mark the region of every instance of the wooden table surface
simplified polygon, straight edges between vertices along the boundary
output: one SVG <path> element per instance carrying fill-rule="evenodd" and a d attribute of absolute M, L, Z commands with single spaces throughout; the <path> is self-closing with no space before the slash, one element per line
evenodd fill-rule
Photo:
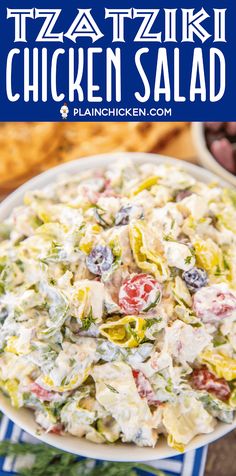
<path fill-rule="evenodd" d="M 217 441 L 209 446 L 205 475 L 203 476 L 236 476 L 236 458 L 233 453 L 236 449 L 236 431 L 235 431 Z M 198 163 L 196 152 L 192 141 L 190 128 L 186 127 L 180 134 L 174 137 L 165 145 L 154 152 L 156 152 L 171 156 L 194 163 Z M 1 196 L 1 183 L 0 185 L 0 198 L 3 198 L 3 190 Z M 14 188 L 14 183 L 11 187 Z"/>

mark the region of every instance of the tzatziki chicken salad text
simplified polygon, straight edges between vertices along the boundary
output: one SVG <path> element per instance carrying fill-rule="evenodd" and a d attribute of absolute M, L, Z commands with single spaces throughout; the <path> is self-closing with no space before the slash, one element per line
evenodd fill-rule
<path fill-rule="evenodd" d="M 96 169 L 65 177 L 43 189 L 25 193 L 24 205 L 14 209 L 9 217 L 0 224 L 0 387 L 15 408 L 26 407 L 34 411 L 36 422 L 43 431 L 84 437 L 95 443 L 133 442 L 137 445 L 155 447 L 161 434 L 166 436 L 169 445 L 181 452 L 196 435 L 213 432 L 218 421 L 232 423 L 236 406 L 236 192 L 213 183 L 201 183 L 176 165 L 146 163 L 142 164 L 120 159 L 103 169 Z"/>

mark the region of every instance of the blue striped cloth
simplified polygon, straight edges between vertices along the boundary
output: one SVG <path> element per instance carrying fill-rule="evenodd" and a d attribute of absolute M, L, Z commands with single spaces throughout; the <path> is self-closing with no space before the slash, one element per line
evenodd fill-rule
<path fill-rule="evenodd" d="M 147 463 L 151 466 L 164 471 L 168 472 L 168 476 L 203 476 L 207 451 L 207 447 L 205 447 L 197 450 L 188 452 L 185 454 L 171 458 Z M 3 416 L 0 425 L 0 441 L 7 439 L 16 442 L 32 442 L 36 443 L 39 441 L 33 438 L 11 422 L 6 416 Z M 0 476 L 14 476 L 18 469 L 24 466 L 26 462 L 29 463 L 27 455 L 26 458 L 13 458 L 9 457 L 5 458 L 0 458 Z M 150 476 L 153 474 L 148 472 L 139 471 L 138 474 L 144 476 Z"/>

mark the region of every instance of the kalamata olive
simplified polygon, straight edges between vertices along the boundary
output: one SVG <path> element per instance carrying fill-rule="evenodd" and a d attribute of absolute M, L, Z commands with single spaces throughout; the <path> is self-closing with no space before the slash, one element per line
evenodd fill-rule
<path fill-rule="evenodd" d="M 206 129 L 212 132 L 217 132 L 221 130 L 224 123 L 222 122 L 205 122 L 205 125 Z"/>
<path fill-rule="evenodd" d="M 202 287 L 207 285 L 208 281 L 208 276 L 207 272 L 203 269 L 201 268 L 195 267 L 183 273 L 182 277 L 190 291 L 195 292 Z"/>
<path fill-rule="evenodd" d="M 97 275 L 101 275 L 106 272 L 109 271 L 113 263 L 114 259 L 114 257 L 110 247 L 106 246 L 98 245 L 96 246 L 95 246 L 87 257 L 86 262 L 88 268 L 91 273 Z"/>
<path fill-rule="evenodd" d="M 233 147 L 229 140 L 226 138 L 222 138 L 224 139 L 217 140 L 212 143 L 210 147 L 210 149 L 213 155 L 220 164 L 226 169 L 230 172 L 234 173 L 236 170 L 236 166 L 234 158 Z"/>
<path fill-rule="evenodd" d="M 222 130 L 218 131 L 220 132 L 216 132 L 206 131 L 206 141 L 209 148 L 210 148 L 212 143 L 217 140 L 219 140 L 225 137 L 225 132 Z"/>
<path fill-rule="evenodd" d="M 225 126 L 225 128 L 227 135 L 231 137 L 236 136 L 236 122 L 227 122 Z"/>

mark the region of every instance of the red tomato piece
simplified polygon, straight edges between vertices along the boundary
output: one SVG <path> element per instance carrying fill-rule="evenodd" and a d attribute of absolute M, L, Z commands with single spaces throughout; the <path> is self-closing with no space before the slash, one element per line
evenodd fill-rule
<path fill-rule="evenodd" d="M 158 281 L 151 276 L 146 274 L 136 274 L 124 282 L 120 289 L 119 296 L 119 304 L 121 308 L 124 313 L 133 315 L 138 314 L 146 311 L 160 302 L 161 298 L 161 287 Z"/>
<path fill-rule="evenodd" d="M 141 371 L 137 370 L 132 370 L 133 375 L 136 385 L 139 394 L 141 398 L 146 398 L 149 405 L 158 406 L 160 402 L 156 399 L 154 392 L 149 381 L 146 377 Z"/>
<path fill-rule="evenodd" d="M 219 285 L 213 285 L 208 287 L 204 287 L 195 293 L 194 298 L 194 309 L 198 317 L 202 319 L 204 323 L 205 322 L 209 322 L 219 321 L 219 319 L 223 319 L 230 316 L 236 309 L 236 298 L 233 293 L 229 291 L 224 289 L 220 289 Z"/>
<path fill-rule="evenodd" d="M 54 399 L 54 393 L 47 390 L 42 387 L 36 383 L 35 382 L 30 385 L 30 389 L 33 394 L 38 398 L 43 401 L 50 401 Z"/>
<path fill-rule="evenodd" d="M 195 369 L 193 372 L 191 377 L 192 381 L 193 387 L 199 390 L 205 390 L 210 393 L 214 394 L 217 398 L 223 401 L 227 401 L 230 396 L 231 391 L 229 386 L 227 382 L 224 378 L 218 378 L 213 374 L 206 368 L 202 368 L 200 369 Z"/>
<path fill-rule="evenodd" d="M 59 423 L 55 425 L 50 429 L 50 433 L 57 434 L 57 435 L 61 435 L 64 429 L 63 425 L 60 423 Z"/>

